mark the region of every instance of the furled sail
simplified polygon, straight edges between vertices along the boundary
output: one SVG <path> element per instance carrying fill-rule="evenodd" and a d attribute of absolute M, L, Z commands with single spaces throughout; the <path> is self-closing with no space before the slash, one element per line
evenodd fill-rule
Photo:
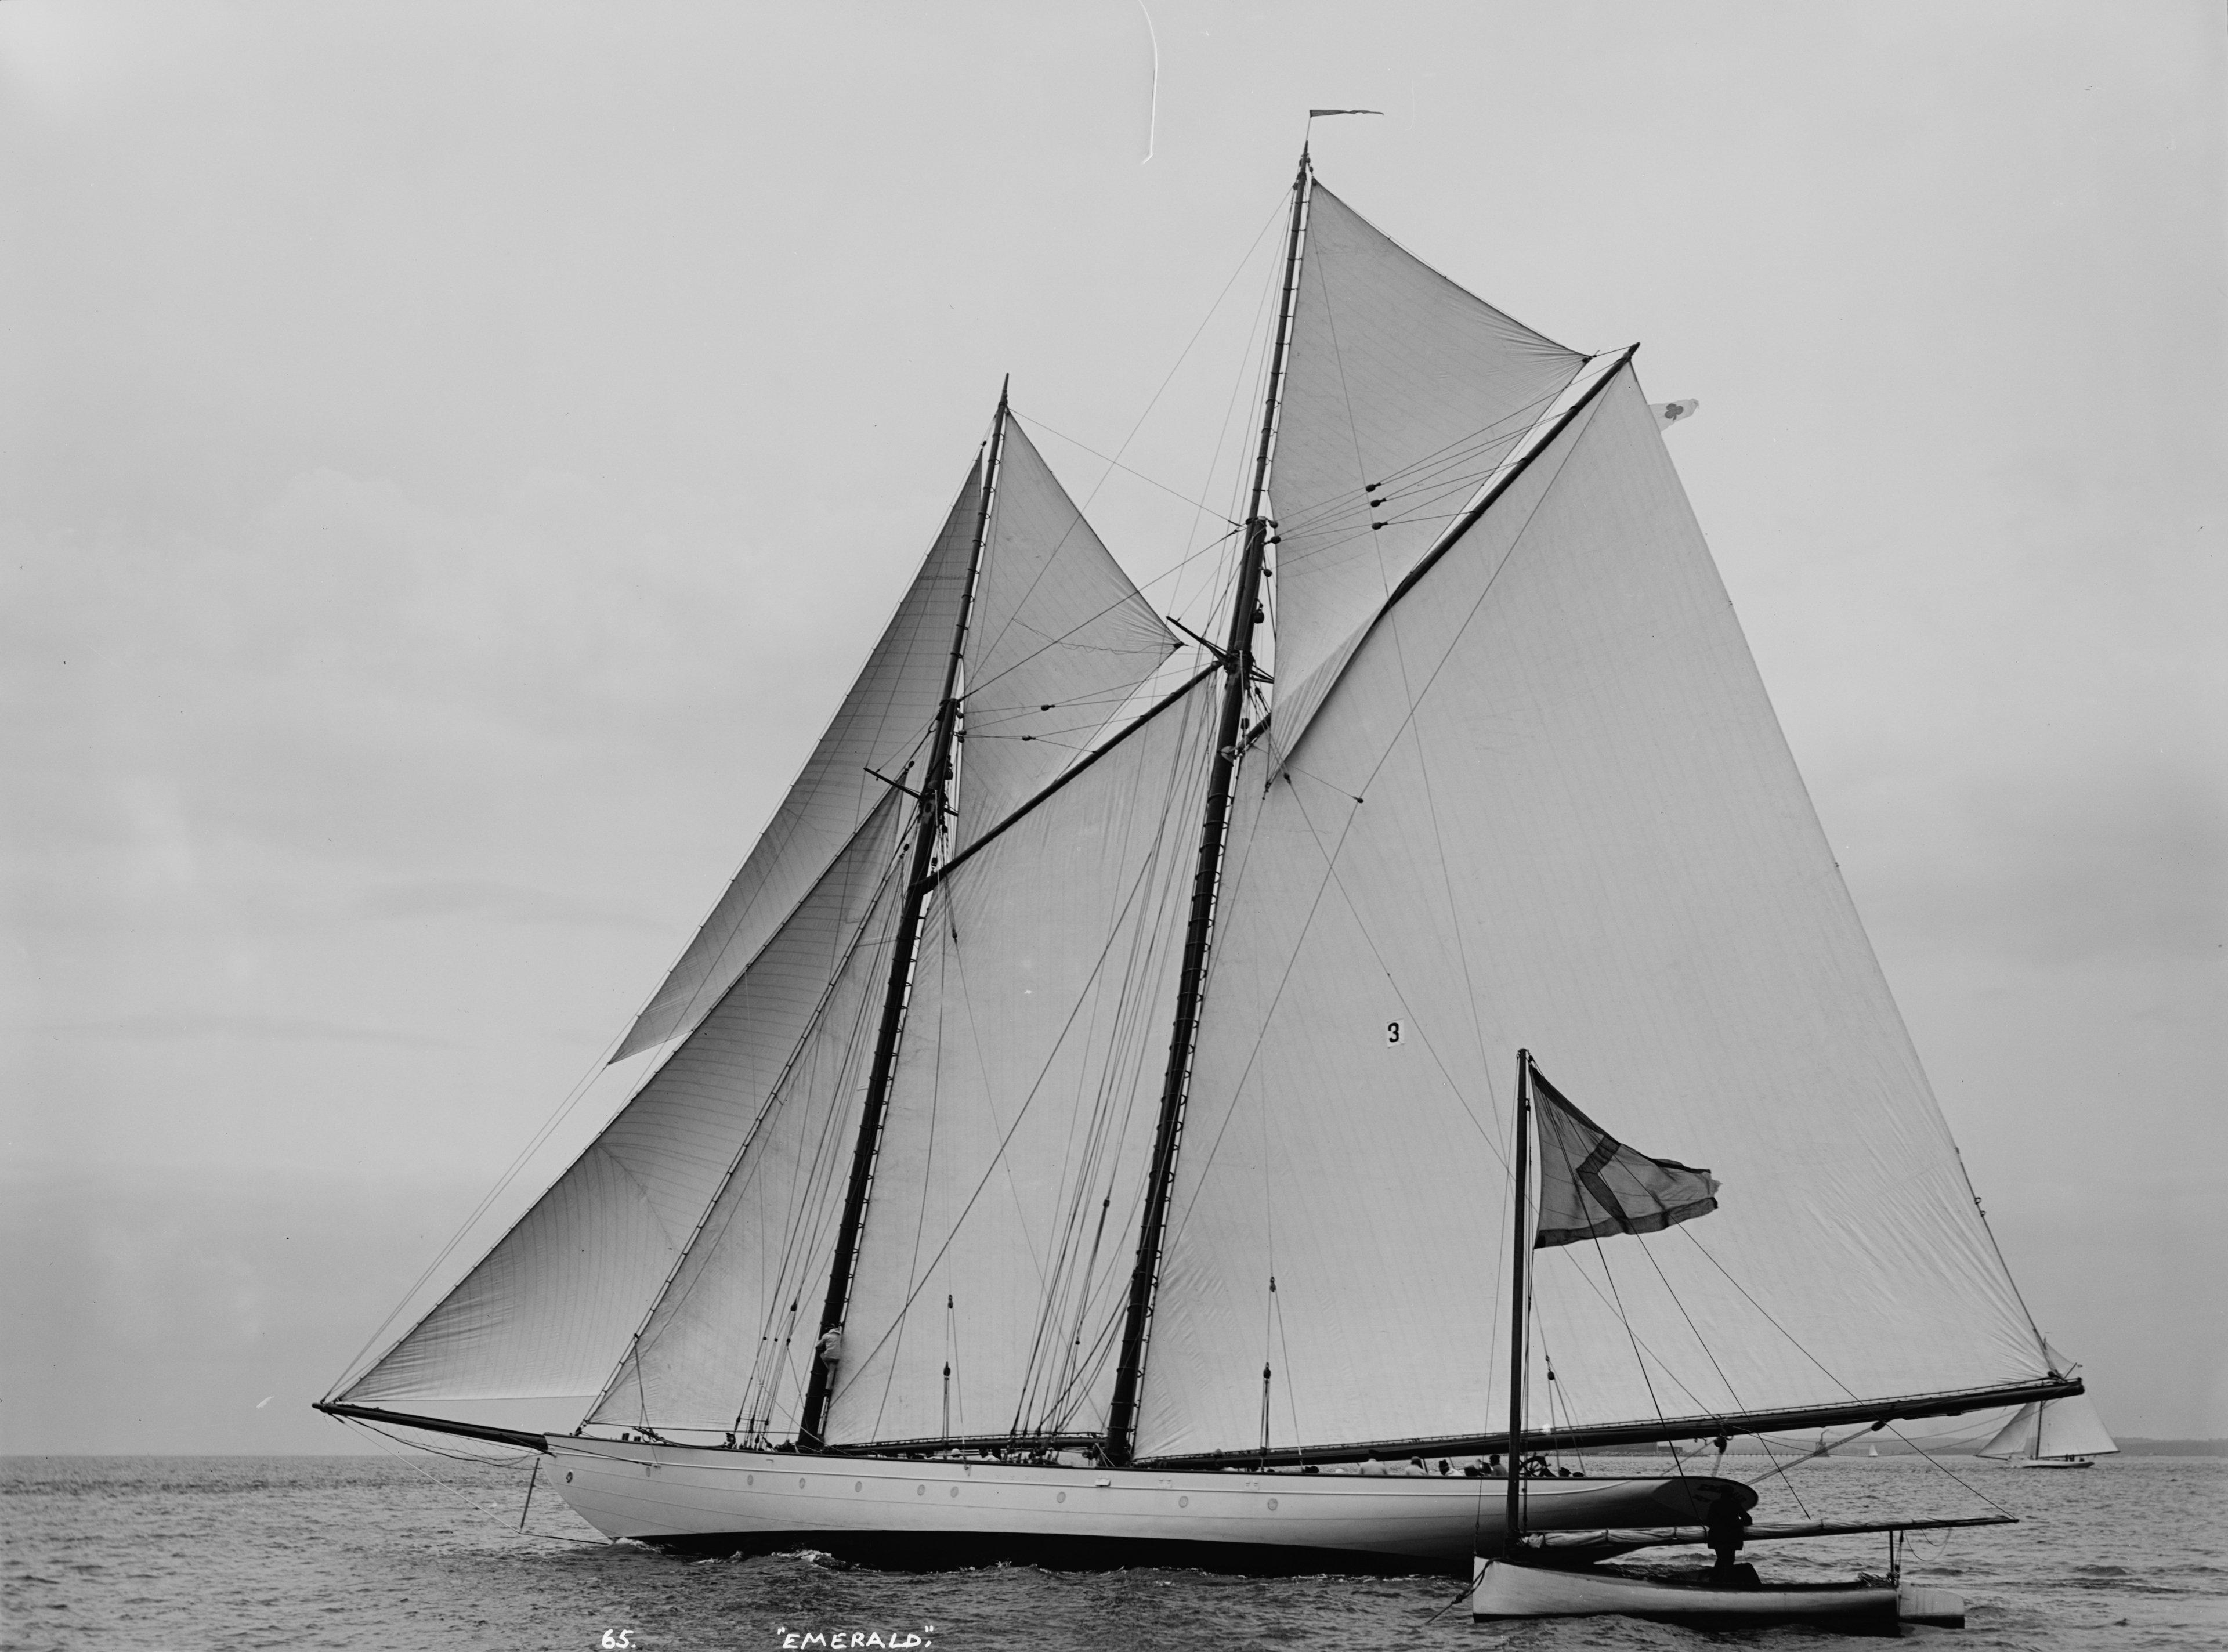
<path fill-rule="evenodd" d="M 816 1323 L 900 903 L 906 845 L 884 839 L 885 854 L 861 915 L 798 984 L 810 996 L 809 1011 L 750 1117 L 748 1133 L 722 1162 L 728 1174 L 703 1190 L 701 1222 L 679 1238 L 687 1247 L 664 1286 L 637 1302 L 637 1316 L 655 1295 L 643 1325 L 588 1418 L 621 1427 L 646 1422 L 709 1431 L 785 1431 L 793 1427 L 813 1343 Z M 665 1070 L 701 1068 L 716 1083 L 727 1064 L 716 1013 L 683 1046 Z"/>
<path fill-rule="evenodd" d="M 1449 522 L 1581 368 L 1585 358 L 1514 321 L 1415 259 L 1318 183 L 1311 189 L 1271 486 L 1277 523 L 1276 671 L 1281 688 L 1273 740 L 1287 750 L 1301 728 L 1283 709 L 1290 688 L 1303 681 L 1371 619 Z"/>
<path fill-rule="evenodd" d="M 1138 1456 L 1252 1450 L 1260 1442 L 1260 1369 L 1273 1365 L 1272 1432 L 1286 1444 L 1413 1439 L 1485 1431 L 1506 1417 L 1501 1393 L 1514 1052 L 1521 1047 L 1653 1149 L 1706 1164 L 1738 1195 L 1703 1222 L 1538 1252 L 1532 1416 L 1553 1428 L 1983 1389 L 2046 1377 L 2044 1354 L 1976 1211 L 1956 1151 L 1815 819 L 1655 425 L 1628 368 L 1621 371 L 1370 633 L 1274 779 L 1258 750 L 1241 774 L 1143 1391 Z"/>
<path fill-rule="evenodd" d="M 1084 771 L 957 865 L 939 886 L 919 960 L 852 1298 L 828 1438 L 844 1443 L 998 1433 L 1057 1433 L 1103 1426 L 1162 1077 L 1217 688 L 1202 679 L 1168 701 Z"/>
<path fill-rule="evenodd" d="M 1175 639 L 1112 557 L 1018 425 L 1009 421 L 1005 432 L 980 580 L 965 651 L 965 740 L 956 846 L 963 848 L 1039 790 L 1083 752 L 1176 646 Z"/>
<path fill-rule="evenodd" d="M 887 796 L 695 1031 L 507 1235 L 413 1329 L 339 1397 L 350 1403 L 583 1394 L 598 1391 L 762 1113 L 823 1006 L 828 986 L 879 909 L 887 908 L 898 834 L 895 800 Z"/>
<path fill-rule="evenodd" d="M 912 759 L 935 717 L 952 645 L 979 515 L 980 472 L 972 468 L 919 570 L 812 753 L 728 887 L 622 1041 L 614 1060 L 686 1032 L 709 1008 L 888 790 L 868 769 L 896 778 Z"/>

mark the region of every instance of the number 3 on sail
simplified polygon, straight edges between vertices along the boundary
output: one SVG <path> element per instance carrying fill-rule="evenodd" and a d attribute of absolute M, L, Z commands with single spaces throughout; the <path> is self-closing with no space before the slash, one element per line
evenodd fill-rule
<path fill-rule="evenodd" d="M 619 1047 L 654 1069 L 586 1149 L 454 1289 L 320 1402 L 334 1416 L 500 1440 L 552 1455 L 564 1498 L 611 1536 L 724 1553 L 800 1545 L 906 1565 L 1015 1556 L 1105 1563 L 1170 1553 L 1211 1566 L 1412 1569 L 1634 1537 L 1738 1548 L 1755 1493 L 1727 1478 L 1571 1472 L 1584 1448 L 1928 1418 L 2077 1394 L 2020 1305 L 1820 829 L 1637 378 L 1632 348 L 1587 355 L 1548 339 L 1425 267 L 1316 180 L 1304 154 L 1290 193 L 1265 384 L 1218 640 L 1188 656 L 1062 489 L 1004 396 L 912 584 L 765 831 Z M 463 1403 L 594 1393 L 565 1434 L 460 1419 Z M 1715 1166 L 1706 1172 L 1628 1148 L 1513 1054 L 1522 1047 L 1619 1130 Z M 1390 989 L 1389 1066 L 1351 1031 L 1357 997 Z"/>

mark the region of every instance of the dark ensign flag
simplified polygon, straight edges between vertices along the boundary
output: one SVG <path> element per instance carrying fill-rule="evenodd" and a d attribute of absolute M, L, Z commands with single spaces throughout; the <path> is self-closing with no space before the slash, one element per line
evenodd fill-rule
<path fill-rule="evenodd" d="M 1647 1233 L 1715 1211 L 1718 1183 L 1707 1170 L 1648 1156 L 1617 1142 L 1560 1094 L 1533 1066 L 1531 1071 L 1539 1153 L 1539 1219 L 1533 1248 L 1559 1246 L 1619 1233 Z"/>

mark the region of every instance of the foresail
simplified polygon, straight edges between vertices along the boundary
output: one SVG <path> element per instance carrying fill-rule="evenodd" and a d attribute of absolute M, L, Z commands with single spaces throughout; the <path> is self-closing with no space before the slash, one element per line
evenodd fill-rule
<path fill-rule="evenodd" d="M 1723 1189 L 1707 1220 L 1538 1252 L 1532 1416 L 1556 1428 L 1980 1390 L 2047 1378 L 2039 1342 L 2000 1263 L 1644 400 L 1623 371 L 1369 635 L 1292 760 L 1265 791 L 1266 753 L 1249 755 L 1241 781 L 1145 1380 L 1139 1457 L 1258 1448 L 1263 1365 L 1271 1365 L 1274 1442 L 1324 1444 L 1482 1433 L 1504 1425 L 1508 1136 L 1516 1049 L 1528 1046 L 1564 1090 L 1653 1151 L 1711 1166 Z"/>
<path fill-rule="evenodd" d="M 946 1434 L 1057 1433 L 1103 1427 L 1161 1081 L 1218 685 L 1204 679 L 956 868 L 938 888 L 916 973 L 849 1313 L 828 1437 L 838 1443 L 932 1438 Z"/>
<path fill-rule="evenodd" d="M 981 578 L 966 646 L 964 749 L 956 846 L 963 848 L 1047 783 L 1084 751 L 1176 646 L 1175 638 L 1107 550 L 1017 423 L 1007 426 Z"/>
<path fill-rule="evenodd" d="M 589 1418 L 597 1423 L 760 1434 L 793 1429 L 813 1339 L 896 924 L 908 834 L 893 830 L 863 910 L 813 981 L 810 1008 L 771 1071 L 753 1064 L 769 1079 L 748 1125 L 699 1206 L 701 1219 L 681 1258 L 632 1346 L 623 1356 Z M 726 1052 L 709 1040 L 720 1028 L 716 1014 L 681 1049 L 666 1071 L 697 1059 L 707 1079 L 718 1081 Z"/>
<path fill-rule="evenodd" d="M 878 900 L 886 906 L 898 810 L 886 797 L 689 1039 L 640 1089 L 589 1148 L 459 1284 L 341 1397 L 350 1403 L 588 1394 L 599 1391 L 752 1130 Z"/>
<path fill-rule="evenodd" d="M 1306 235 L 1271 481 L 1278 541 L 1276 554 L 1276 674 L 1281 686 L 1299 683 L 1372 618 L 1455 515 L 1584 365 L 1585 358 L 1504 315 L 1416 259 L 1317 182 L 1309 193 Z M 1280 695 L 1277 721 L 1297 737 Z"/>
<path fill-rule="evenodd" d="M 807 762 L 724 894 L 626 1035 L 614 1060 L 683 1033 L 705 1013 L 889 789 L 868 768 L 896 778 L 912 759 L 935 715 L 951 649 L 978 517 L 979 474 L 972 470 L 911 586 Z"/>
<path fill-rule="evenodd" d="M 2018 1408 L 1996 1434 L 1977 1449 L 1975 1455 L 1989 1458 L 2005 1458 L 2035 1456 L 2037 1426 L 2042 1407 L 2039 1402 L 2031 1402 Z"/>

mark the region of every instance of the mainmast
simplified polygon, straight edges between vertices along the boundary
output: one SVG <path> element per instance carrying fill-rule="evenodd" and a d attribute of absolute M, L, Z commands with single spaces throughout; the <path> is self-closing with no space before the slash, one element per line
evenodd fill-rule
<path fill-rule="evenodd" d="M 1293 189 L 1281 301 L 1245 526 L 1244 546 L 1223 660 L 1226 682 L 1197 861 L 1189 922 L 1181 965 L 1175 1019 L 1104 1450 L 1110 1463 L 1124 1463 L 1131 1457 L 1139 1385 L 1186 1102 L 1236 768 L 1243 707 L 1254 674 L 1252 641 L 1269 531 L 1264 505 L 1285 373 L 1310 183 L 1309 157 L 1304 145 Z"/>
<path fill-rule="evenodd" d="M 944 815 L 957 720 L 959 678 L 1008 420 L 1008 381 L 1002 387 L 980 488 L 976 523 L 940 701 L 916 804 L 915 842 L 893 945 L 887 988 L 819 1329 L 816 1333 L 797 1437 L 800 1449 L 820 1448 L 850 1294 L 867 1199 L 870 1189 L 905 1015 L 925 906 L 932 887 L 928 874 Z"/>

